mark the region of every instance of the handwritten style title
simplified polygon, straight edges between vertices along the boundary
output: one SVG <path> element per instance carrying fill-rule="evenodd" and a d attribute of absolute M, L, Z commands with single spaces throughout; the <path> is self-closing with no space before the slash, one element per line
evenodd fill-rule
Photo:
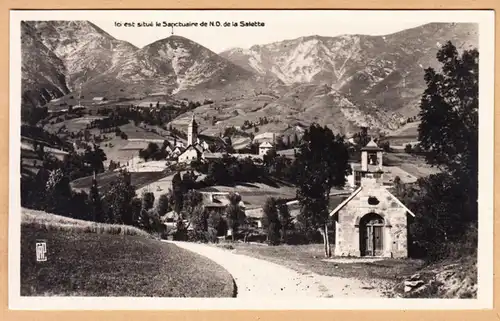
<path fill-rule="evenodd" d="M 133 22 L 116 22 L 114 23 L 116 27 L 175 27 L 264 27 L 266 23 L 258 21 L 213 21 L 191 22 L 179 22 L 157 21 L 137 21 Z"/>

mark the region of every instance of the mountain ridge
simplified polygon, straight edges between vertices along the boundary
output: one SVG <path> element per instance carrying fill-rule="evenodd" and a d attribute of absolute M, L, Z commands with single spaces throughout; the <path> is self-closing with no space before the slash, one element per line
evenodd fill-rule
<path fill-rule="evenodd" d="M 43 105 L 52 99 L 67 95 L 83 83 L 82 94 L 86 96 L 105 96 L 111 99 L 126 97 L 140 98 L 156 92 L 194 100 L 236 101 L 246 107 L 240 110 L 251 117 L 255 110 L 261 109 L 286 115 L 294 114 L 310 121 L 318 119 L 327 124 L 344 128 L 351 128 L 366 123 L 373 127 L 396 128 L 401 119 L 417 115 L 420 98 L 425 85 L 423 78 L 424 68 L 438 67 L 435 56 L 441 44 L 450 39 L 462 49 L 477 47 L 477 24 L 432 23 L 382 36 L 360 35 L 343 35 L 332 37 L 312 35 L 260 45 L 254 45 L 247 49 L 237 48 L 217 53 L 185 37 L 174 35 L 156 41 L 141 48 L 115 38 L 89 21 L 31 21 L 26 23 L 23 46 L 23 97 L 29 96 L 32 104 Z M 254 104 L 254 98 L 264 93 L 274 98 L 264 108 L 260 102 Z M 42 59 L 37 58 L 32 52 L 42 52 Z M 322 113 L 328 115 L 323 118 L 317 116 Z"/>

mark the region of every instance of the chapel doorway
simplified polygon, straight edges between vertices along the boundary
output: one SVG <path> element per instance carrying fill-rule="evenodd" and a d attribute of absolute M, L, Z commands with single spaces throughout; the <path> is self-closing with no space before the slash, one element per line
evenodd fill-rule
<path fill-rule="evenodd" d="M 363 217 L 360 221 L 359 227 L 360 231 L 360 252 L 361 256 L 381 256 L 383 253 L 383 235 L 384 219 L 380 215 L 373 213 L 369 213 Z"/>

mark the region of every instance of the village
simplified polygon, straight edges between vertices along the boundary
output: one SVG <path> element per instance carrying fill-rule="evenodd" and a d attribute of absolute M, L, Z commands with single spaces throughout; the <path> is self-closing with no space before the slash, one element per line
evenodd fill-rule
<path fill-rule="evenodd" d="M 337 221 L 338 212 L 359 193 L 362 188 L 370 193 L 361 197 L 383 198 L 386 193 L 393 204 L 392 207 L 402 209 L 402 214 L 395 214 L 401 222 L 401 229 L 397 230 L 381 229 L 384 225 L 382 217 L 386 217 L 387 223 L 392 219 L 384 213 L 377 214 L 379 225 L 369 229 L 364 226 L 359 227 L 359 222 L 365 211 L 376 213 L 378 207 L 387 208 L 386 201 L 375 204 L 360 204 L 351 211 L 359 212 L 359 216 L 351 218 L 357 231 L 348 233 L 337 224 L 332 234 L 337 243 L 335 247 L 337 255 L 360 256 L 369 255 L 378 257 L 383 249 L 384 256 L 393 257 L 407 257 L 407 244 L 406 233 L 407 221 L 406 214 L 415 215 L 387 190 L 392 188 L 395 181 L 399 183 L 414 183 L 418 178 L 397 166 L 384 166 L 383 159 L 384 150 L 377 145 L 372 138 L 361 150 L 361 160 L 350 162 L 351 172 L 346 178 L 347 185 L 330 193 L 330 216 L 335 216 Z M 166 139 L 157 137 L 151 138 L 128 138 L 123 146 L 104 162 L 104 168 L 113 163 L 118 164 L 112 171 L 117 172 L 125 170 L 130 173 L 161 173 L 168 172 L 170 168 L 176 168 L 181 176 L 186 173 L 193 173 L 196 181 L 201 181 L 207 175 L 196 171 L 192 165 L 221 159 L 225 157 L 233 157 L 240 160 L 248 159 L 258 166 L 263 166 L 266 156 L 272 153 L 278 156 L 293 160 L 297 152 L 297 148 L 276 150 L 276 133 L 265 133 L 255 138 L 258 143 L 255 153 L 236 152 L 223 137 L 200 135 L 194 112 L 192 113 L 185 131 L 185 139 L 176 136 Z M 246 181 L 234 186 L 219 186 L 215 188 L 201 188 L 202 204 L 205 210 L 224 214 L 226 208 L 230 203 L 230 194 L 234 192 L 242 197 L 239 203 L 251 225 L 262 231 L 263 227 L 264 208 L 267 196 L 275 195 L 284 199 L 293 221 L 301 210 L 295 195 L 295 188 L 291 185 L 271 186 L 264 184 L 250 188 L 243 187 Z M 137 189 L 137 194 L 152 193 L 157 201 L 162 194 L 172 190 L 173 173 L 159 179 L 147 182 Z M 172 210 L 161 217 L 166 230 L 174 231 L 181 214 Z M 164 152 L 161 159 L 152 160 L 142 154 L 147 148 L 160 149 L 159 144 Z M 68 152 L 45 146 L 44 151 L 51 153 L 64 162 Z M 83 187 L 81 181 L 90 182 L 86 177 L 73 181 L 73 189 L 89 192 L 91 185 Z M 37 142 L 22 135 L 21 140 L 25 149 L 37 150 Z M 398 236 L 395 251 L 391 249 L 390 241 L 392 237 L 391 233 Z M 371 236 L 361 236 L 362 241 L 352 239 L 353 235 L 360 235 L 359 230 Z M 107 99 L 103 97 L 96 97 L 92 100 L 101 104 Z M 79 112 L 86 109 L 79 104 L 71 110 Z M 154 108 L 153 103 L 148 103 L 136 108 Z M 351 244 L 340 242 L 344 237 L 351 238 Z M 232 236 L 230 228 L 222 237 Z M 92 179 L 99 183 L 99 174 Z M 69 113 L 66 108 L 58 113 Z M 74 142 L 73 146 L 77 151 L 78 145 Z M 342 243 L 347 247 L 344 251 Z M 384 244 L 383 239 L 388 239 Z"/>

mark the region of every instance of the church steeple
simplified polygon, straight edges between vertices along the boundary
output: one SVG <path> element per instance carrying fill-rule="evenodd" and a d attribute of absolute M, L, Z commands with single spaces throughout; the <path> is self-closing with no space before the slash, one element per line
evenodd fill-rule
<path fill-rule="evenodd" d="M 198 126 L 195 120 L 195 115 L 193 112 L 191 120 L 188 127 L 188 139 L 187 143 L 189 145 L 187 146 L 196 144 L 197 140 L 198 128 Z"/>

